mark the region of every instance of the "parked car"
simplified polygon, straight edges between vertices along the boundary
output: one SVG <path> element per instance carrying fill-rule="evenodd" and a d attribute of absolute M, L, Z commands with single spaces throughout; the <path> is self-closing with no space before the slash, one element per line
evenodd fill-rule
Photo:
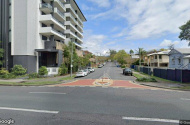
<path fill-rule="evenodd" d="M 124 70 L 123 68 L 123 73 L 124 75 L 128 75 L 132 76 L 133 74 L 131 69 L 129 68 L 125 68 Z"/>
<path fill-rule="evenodd" d="M 102 68 L 103 66 L 104 65 L 100 64 L 99 63 L 98 68 Z"/>
<path fill-rule="evenodd" d="M 90 70 L 88 69 L 83 70 L 88 74 L 86 75 L 90 74 Z"/>
<path fill-rule="evenodd" d="M 81 70 L 76 73 L 76 77 L 83 77 L 87 75 L 87 72 L 83 71 L 85 70 Z"/>
<path fill-rule="evenodd" d="M 95 70 L 95 69 L 91 67 L 87 68 L 91 71 L 89 72 L 94 72 Z"/>

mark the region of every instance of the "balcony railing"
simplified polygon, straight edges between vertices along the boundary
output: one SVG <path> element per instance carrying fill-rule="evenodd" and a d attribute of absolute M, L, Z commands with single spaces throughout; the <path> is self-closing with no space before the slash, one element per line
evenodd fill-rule
<path fill-rule="evenodd" d="M 74 42 L 76 45 L 82 48 L 82 47 L 79 43 L 75 42 Z"/>
<path fill-rule="evenodd" d="M 57 11 L 65 20 L 65 15 L 60 11 L 57 9 Z"/>
<path fill-rule="evenodd" d="M 67 36 L 63 34 L 64 33 L 59 32 L 56 30 L 52 28 L 53 31 L 65 37 Z"/>
<path fill-rule="evenodd" d="M 52 6 L 48 3 L 41 3 L 40 6 L 40 8 L 48 8 L 52 10 L 53 10 Z"/>
<path fill-rule="evenodd" d="M 52 17 L 55 21 L 65 28 L 65 27 L 64 23 L 63 23 L 59 21 L 53 17 Z"/>
<path fill-rule="evenodd" d="M 64 10 L 65 10 L 65 6 L 60 0 L 56 0 Z"/>

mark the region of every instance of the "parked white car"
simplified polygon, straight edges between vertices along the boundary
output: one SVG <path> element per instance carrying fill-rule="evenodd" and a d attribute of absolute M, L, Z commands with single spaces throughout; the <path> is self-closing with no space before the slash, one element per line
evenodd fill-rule
<path fill-rule="evenodd" d="M 90 74 L 90 70 L 88 69 L 84 69 L 84 72 L 88 73 L 87 74 L 87 75 Z"/>
<path fill-rule="evenodd" d="M 94 72 L 95 70 L 95 69 L 91 67 L 87 68 L 91 71 L 89 72 Z"/>
<path fill-rule="evenodd" d="M 87 75 L 89 73 L 84 71 L 85 70 L 81 70 L 76 73 L 76 77 L 83 77 Z"/>

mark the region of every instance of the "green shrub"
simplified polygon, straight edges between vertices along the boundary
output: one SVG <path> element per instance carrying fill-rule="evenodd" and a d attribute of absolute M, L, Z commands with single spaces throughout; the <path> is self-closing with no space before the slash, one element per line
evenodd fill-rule
<path fill-rule="evenodd" d="M 28 69 L 23 68 L 22 65 L 14 65 L 14 67 L 12 69 L 12 73 L 17 76 L 23 75 L 26 74 L 27 70 Z"/>
<path fill-rule="evenodd" d="M 0 72 L 0 78 L 7 79 L 12 79 L 17 77 L 12 73 L 9 73 L 9 71 L 5 69 L 1 69 Z"/>
<path fill-rule="evenodd" d="M 68 73 L 68 69 L 63 63 L 59 68 L 59 75 L 64 75 Z"/>
<path fill-rule="evenodd" d="M 157 82 L 155 78 L 150 78 L 144 77 L 142 78 L 138 78 L 137 81 L 142 82 Z"/>
<path fill-rule="evenodd" d="M 48 74 L 48 71 L 46 67 L 45 66 L 41 66 L 43 67 L 40 67 L 39 71 L 39 75 L 43 76 Z"/>
<path fill-rule="evenodd" d="M 30 74 L 29 75 L 29 79 L 35 78 L 39 78 L 39 74 L 37 73 L 32 73 Z"/>
<path fill-rule="evenodd" d="M 121 68 L 126 68 L 126 66 L 124 65 L 122 65 Z"/>
<path fill-rule="evenodd" d="M 0 76 L 7 75 L 9 74 L 9 71 L 5 69 L 1 69 L 0 72 Z"/>

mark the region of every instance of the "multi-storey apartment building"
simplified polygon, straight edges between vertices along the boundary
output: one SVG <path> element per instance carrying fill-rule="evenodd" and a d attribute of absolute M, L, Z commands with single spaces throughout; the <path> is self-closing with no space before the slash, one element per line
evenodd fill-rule
<path fill-rule="evenodd" d="M 11 17 L 12 19 L 11 14 L 11 0 L 0 0 L 0 49 L 1 47 L 4 51 L 3 58 L 0 59 L 4 61 L 3 65 L 0 66 L 1 67 L 5 67 L 3 68 L 10 69 L 12 67 L 12 63 L 11 48 Z"/>
<path fill-rule="evenodd" d="M 10 29 L 11 33 L 10 42 L 11 40 L 11 55 L 13 59 L 12 64 L 13 65 L 19 64 L 24 66 L 28 71 L 28 73 L 37 72 L 40 66 L 44 66 L 48 67 L 49 74 L 58 74 L 58 68 L 63 62 L 63 45 L 71 41 L 75 43 L 79 56 L 82 48 L 83 39 L 83 23 L 86 19 L 77 4 L 75 0 L 14 0 L 10 3 L 11 7 L 10 16 L 12 20 Z M 9 36 L 5 36 L 6 38 Z M 2 0 L 7 1 L 9 0 Z"/>

